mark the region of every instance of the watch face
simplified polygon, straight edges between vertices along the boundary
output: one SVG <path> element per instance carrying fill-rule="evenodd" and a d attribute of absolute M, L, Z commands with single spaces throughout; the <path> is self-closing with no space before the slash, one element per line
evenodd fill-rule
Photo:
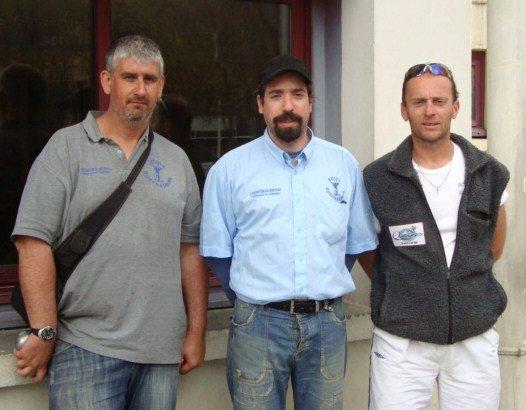
<path fill-rule="evenodd" d="M 39 337 L 44 340 L 51 340 L 55 337 L 57 332 L 54 328 L 50 326 L 47 326 L 39 330 Z"/>

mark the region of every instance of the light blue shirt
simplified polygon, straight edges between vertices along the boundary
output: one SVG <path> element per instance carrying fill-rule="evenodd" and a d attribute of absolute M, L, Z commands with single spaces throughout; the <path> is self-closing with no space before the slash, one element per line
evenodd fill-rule
<path fill-rule="evenodd" d="M 266 132 L 263 136 L 225 154 L 209 171 L 204 190 L 200 250 L 204 257 L 232 258 L 230 273 L 230 286 L 239 298 L 250 303 L 262 304 L 292 299 L 312 299 L 319 300 L 338 297 L 356 289 L 345 263 L 345 254 L 358 254 L 376 248 L 378 241 L 373 224 L 372 213 L 359 166 L 354 157 L 342 147 L 312 136 L 311 140 L 301 153 L 294 159 L 275 145 Z"/>

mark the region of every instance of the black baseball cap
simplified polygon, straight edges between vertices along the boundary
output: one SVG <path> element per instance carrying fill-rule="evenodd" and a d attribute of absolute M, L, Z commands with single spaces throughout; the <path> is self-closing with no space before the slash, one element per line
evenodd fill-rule
<path fill-rule="evenodd" d="M 260 74 L 260 80 L 259 87 L 266 85 L 269 82 L 276 76 L 284 72 L 290 71 L 298 73 L 303 77 L 307 84 L 311 84 L 311 75 L 305 64 L 300 60 L 289 55 L 281 55 L 274 58 L 267 62 Z"/>

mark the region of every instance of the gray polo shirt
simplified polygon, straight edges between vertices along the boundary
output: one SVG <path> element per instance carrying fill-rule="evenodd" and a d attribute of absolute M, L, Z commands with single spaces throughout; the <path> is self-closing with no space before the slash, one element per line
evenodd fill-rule
<path fill-rule="evenodd" d="M 156 133 L 148 160 L 133 186 L 133 191 L 115 218 L 82 260 L 67 283 L 59 307 L 61 314 L 59 328 L 60 339 L 99 354 L 139 363 L 176 363 L 180 361 L 181 343 L 186 331 L 186 318 L 182 295 L 179 252 L 181 243 L 198 243 L 201 212 L 199 189 L 190 163 L 184 151 Z M 60 130 L 54 134 L 33 165 L 24 190 L 13 235 L 25 235 L 42 239 L 54 247 L 58 244 L 126 178 L 147 145 L 147 132 L 143 135 L 128 162 L 118 145 L 101 134 L 94 117 L 100 113 L 89 113 L 83 122 Z"/>

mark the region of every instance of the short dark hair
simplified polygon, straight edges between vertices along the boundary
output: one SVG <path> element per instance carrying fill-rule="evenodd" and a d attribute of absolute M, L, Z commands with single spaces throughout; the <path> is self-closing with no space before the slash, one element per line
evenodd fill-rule
<path fill-rule="evenodd" d="M 442 76 L 448 78 L 451 82 L 452 86 L 452 90 L 454 101 L 458 101 L 459 95 L 458 90 L 451 70 L 445 65 L 441 63 L 424 63 L 420 64 L 413 65 L 405 74 L 402 88 L 402 103 L 405 104 L 405 96 L 407 84 L 412 78 L 420 76 L 428 72 L 433 75 Z"/>

